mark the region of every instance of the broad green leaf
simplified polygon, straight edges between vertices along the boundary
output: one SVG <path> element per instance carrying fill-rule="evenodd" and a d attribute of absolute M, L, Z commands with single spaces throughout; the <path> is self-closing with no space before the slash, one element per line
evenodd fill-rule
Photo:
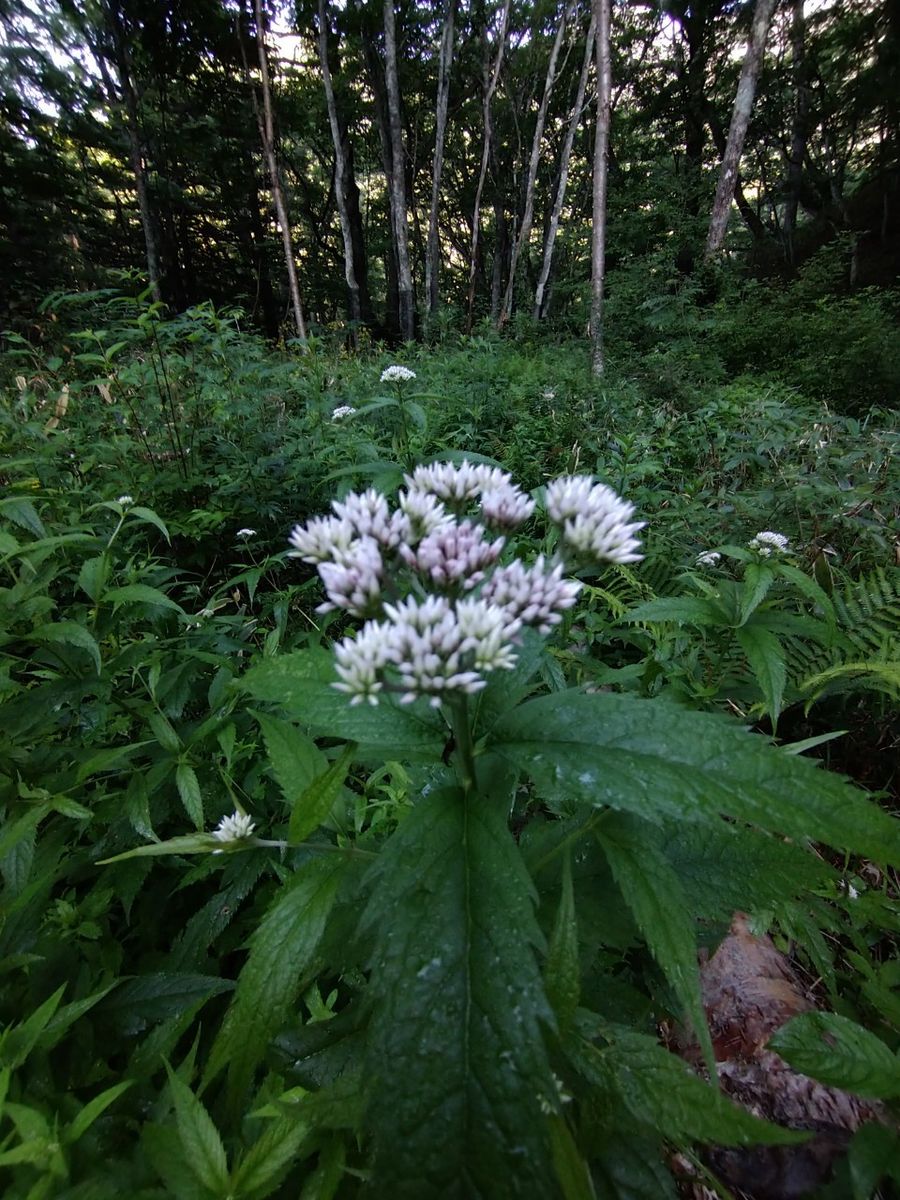
<path fill-rule="evenodd" d="M 593 1164 L 595 1177 L 602 1183 L 601 1197 L 612 1197 L 616 1200 L 679 1200 L 680 1193 L 664 1161 L 671 1155 L 663 1139 L 635 1135 L 627 1111 L 618 1123 L 618 1127 L 597 1147 Z"/>
<path fill-rule="evenodd" d="M 176 768 L 176 785 L 184 808 L 198 830 L 202 829 L 204 821 L 204 814 L 202 796 L 198 779 L 194 768 L 185 762 L 179 762 Z"/>
<path fill-rule="evenodd" d="M 58 1007 L 66 987 L 65 982 L 44 1002 L 20 1024 L 6 1028 L 0 1038 L 0 1062 L 4 1067 L 15 1068 L 23 1064 L 47 1027 Z"/>
<path fill-rule="evenodd" d="M 691 597 L 676 597 L 651 600 L 630 609 L 621 620 L 631 623 L 652 623 L 672 622 L 702 626 L 715 625 L 719 623 L 717 616 L 708 602 L 702 599 Z"/>
<path fill-rule="evenodd" d="M 344 864 L 338 855 L 308 862 L 283 887 L 251 936 L 248 958 L 241 971 L 233 999 L 210 1055 L 205 1079 L 211 1080 L 227 1065 L 229 1073 L 229 1086 L 233 1097 L 243 1092 L 250 1082 L 254 1068 L 262 1059 L 269 1043 L 286 1018 L 315 955 L 339 885 Z"/>
<path fill-rule="evenodd" d="M 166 1067 L 175 1108 L 177 1128 L 187 1162 L 200 1182 L 216 1195 L 224 1198 L 230 1195 L 229 1176 L 225 1151 L 221 1137 L 203 1104 L 167 1063 Z"/>
<path fill-rule="evenodd" d="M 289 840 L 294 843 L 302 842 L 307 836 L 316 830 L 328 816 L 341 793 L 356 750 L 356 743 L 350 742 L 336 761 L 310 784 L 295 801 L 289 824 Z"/>
<path fill-rule="evenodd" d="M 292 1164 L 298 1160 L 298 1152 L 303 1144 L 310 1136 L 310 1126 L 303 1118 L 302 1112 L 298 1112 L 295 1117 L 280 1118 L 270 1122 L 233 1172 L 232 1187 L 235 1194 L 239 1196 L 253 1194 L 255 1200 L 261 1200 L 275 1190 Z"/>
<path fill-rule="evenodd" d="M 601 1049 L 585 1038 L 569 1051 L 574 1065 L 587 1080 L 614 1094 L 635 1120 L 658 1131 L 663 1137 L 676 1143 L 695 1140 L 729 1146 L 760 1144 L 795 1144 L 804 1140 L 806 1136 L 756 1118 L 693 1073 L 684 1061 L 662 1047 L 652 1038 L 626 1029 L 604 1027 L 611 1044 Z M 581 1022 L 584 1033 L 590 1033 L 595 1020 L 589 1016 Z"/>
<path fill-rule="evenodd" d="M 820 840 L 885 863 L 900 862 L 900 824 L 839 777 L 818 768 L 808 760 L 779 753 L 764 740 L 719 715 L 686 711 L 666 702 L 621 695 L 571 692 L 529 701 L 500 722 L 494 732 L 493 750 L 528 771 L 546 794 L 597 807 L 606 806 L 635 812 L 651 821 L 666 818 L 704 822 L 723 813 L 793 837 Z"/>
<path fill-rule="evenodd" d="M 643 935 L 654 958 L 661 968 L 693 1028 L 704 1054 L 708 1068 L 714 1069 L 715 1059 L 702 1001 L 694 920 L 677 875 L 663 853 L 658 841 L 659 831 L 631 814 L 615 813 L 608 816 L 596 829 L 596 836 L 603 849 L 617 884 Z"/>
<path fill-rule="evenodd" d="M 387 844 L 373 870 L 375 892 L 364 917 L 363 934 L 374 939 L 370 985 L 374 1002 L 365 1072 L 371 1083 L 368 1119 L 374 1138 L 373 1195 L 435 1197 L 441 1196 L 550 1197 L 557 1195 L 545 1115 L 560 1105 L 543 1044 L 542 1026 L 553 1021 L 534 954 L 541 937 L 534 918 L 534 892 L 500 806 L 447 789 L 422 797 Z"/>
<path fill-rule="evenodd" d="M 161 713 L 154 711 L 147 716 L 148 723 L 158 742 L 163 748 L 171 753 L 177 753 L 182 747 L 180 738 L 167 718 Z"/>
<path fill-rule="evenodd" d="M 88 652 L 98 675 L 101 670 L 101 660 L 99 646 L 90 632 L 77 622 L 69 620 L 41 625 L 31 633 L 30 640 L 42 644 L 54 643 L 73 646 Z"/>
<path fill-rule="evenodd" d="M 746 656 L 764 697 L 767 712 L 773 720 L 773 729 L 780 713 L 786 679 L 786 670 L 784 650 L 778 638 L 761 624 L 752 623 L 741 626 L 736 632 L 737 639 Z"/>
<path fill-rule="evenodd" d="M 8 497 L 0 501 L 0 513 L 18 526 L 29 531 L 39 538 L 45 537 L 46 531 L 32 502 L 22 497 Z"/>
<path fill-rule="evenodd" d="M 126 1080 L 105 1090 L 88 1102 L 79 1112 L 67 1128 L 63 1131 L 62 1138 L 63 1142 L 71 1144 L 77 1141 L 103 1112 L 122 1094 L 133 1085 L 134 1080 Z"/>
<path fill-rule="evenodd" d="M 520 641 L 516 646 L 515 666 L 510 671 L 499 671 L 488 675 L 487 686 L 470 701 L 470 711 L 475 737 L 488 733 L 499 717 L 517 705 L 528 693 L 530 683 L 536 675 L 545 657 L 545 639 L 533 630 L 526 628 L 521 631 Z"/>
<path fill-rule="evenodd" d="M 739 624 L 744 626 L 765 598 L 775 579 L 775 574 L 771 568 L 758 563 L 751 562 L 746 565 L 743 580 L 740 591 L 740 613 Z"/>
<path fill-rule="evenodd" d="M 303 791 L 310 786 L 315 778 L 327 770 L 328 764 L 326 757 L 309 737 L 294 724 L 260 713 L 253 713 L 262 731 L 271 767 L 288 806 L 292 808 Z"/>
<path fill-rule="evenodd" d="M 780 561 L 778 565 L 778 574 L 791 581 L 804 596 L 818 606 L 829 624 L 833 625 L 835 621 L 834 607 L 831 598 L 815 579 L 791 563 Z"/>
<path fill-rule="evenodd" d="M 556 1015 L 560 1030 L 565 1033 L 577 1008 L 580 995 L 580 965 L 578 951 L 578 936 L 570 857 L 567 855 L 564 861 L 559 905 L 548 949 L 547 960 L 543 971 L 547 995 Z"/>
<path fill-rule="evenodd" d="M 838 1014 L 822 1012 L 808 1012 L 795 1017 L 780 1029 L 768 1044 L 797 1070 L 827 1085 L 877 1099 L 890 1099 L 900 1096 L 900 1059 L 877 1036 L 849 1019 Z"/>
<path fill-rule="evenodd" d="M 6 855 L 24 839 L 30 837 L 39 824 L 52 810 L 52 803 L 41 803 L 31 807 L 13 821 L 4 824 L 0 833 L 0 859 Z"/>
<path fill-rule="evenodd" d="M 304 1181 L 299 1200 L 334 1200 L 343 1179 L 346 1155 L 344 1138 L 337 1134 L 328 1139 L 320 1151 L 316 1168 Z"/>
<path fill-rule="evenodd" d="M 146 604 L 170 610 L 179 613 L 183 613 L 181 606 L 171 599 L 162 591 L 146 584 L 136 583 L 108 590 L 104 597 L 105 602 L 111 603 L 116 609 L 126 604 Z"/>
<path fill-rule="evenodd" d="M 199 833 L 194 835 L 186 835 L 137 847 L 110 858 L 98 861 L 98 865 L 108 865 L 134 858 L 163 856 L 175 854 L 180 855 L 220 852 L 227 852 L 227 846 L 210 834 Z"/>
<path fill-rule="evenodd" d="M 163 1194 L 176 1200 L 210 1200 L 210 1193 L 200 1182 L 190 1167 L 180 1139 L 172 1126 L 146 1123 L 141 1130 L 141 1146 L 148 1161 L 161 1178 L 165 1189 Z"/>
<path fill-rule="evenodd" d="M 887 1176 L 896 1184 L 900 1184 L 900 1138 L 896 1129 L 891 1129 L 877 1122 L 869 1122 L 858 1129 L 849 1147 L 848 1160 L 854 1200 L 871 1200 L 877 1185 Z"/>
<path fill-rule="evenodd" d="M 104 1021 L 112 1025 L 126 1037 L 141 1033 L 151 1025 L 164 1021 L 194 1007 L 199 1002 L 234 989 L 232 981 L 214 976 L 197 974 L 160 972 L 144 974 L 119 986 L 111 997 L 104 1001 L 100 1010 Z"/>
<path fill-rule="evenodd" d="M 332 673 L 326 680 L 318 676 L 319 666 L 309 654 L 298 652 L 263 661 L 249 670 L 242 680 L 244 686 L 255 698 L 279 704 L 313 733 L 356 741 L 362 746 L 375 747 L 380 756 L 417 756 L 431 759 L 441 754 L 447 730 L 429 709 L 424 713 L 395 705 L 387 699 L 374 707 L 366 704 L 353 706 L 348 699 L 331 686 Z"/>
<path fill-rule="evenodd" d="M 95 604 L 101 601 L 109 572 L 109 561 L 106 555 L 101 555 L 84 561 L 80 570 L 78 578 L 78 585 Z"/>
<path fill-rule="evenodd" d="M 48 1050 L 57 1044 L 72 1025 L 101 1001 L 118 985 L 120 981 L 116 980 L 88 996 L 64 1005 L 58 1009 L 40 1034 L 39 1041 L 42 1049 Z"/>
<path fill-rule="evenodd" d="M 145 522 L 153 525 L 161 531 L 167 542 L 171 543 L 171 539 L 166 526 L 159 516 L 152 510 L 143 506 L 135 505 L 128 510 L 128 518 L 136 517 Z"/>
<path fill-rule="evenodd" d="M 590 1171 L 576 1144 L 565 1118 L 552 1114 L 548 1119 L 548 1123 L 552 1157 L 557 1180 L 564 1200 L 597 1200 Z"/>

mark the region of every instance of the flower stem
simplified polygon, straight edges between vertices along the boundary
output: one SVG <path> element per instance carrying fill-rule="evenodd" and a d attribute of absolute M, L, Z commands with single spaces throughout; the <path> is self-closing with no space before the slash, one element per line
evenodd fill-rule
<path fill-rule="evenodd" d="M 467 795 L 474 790 L 476 780 L 474 760 L 474 748 L 468 708 L 468 698 L 463 695 L 454 698 L 449 705 L 450 720 L 455 746 L 455 758 L 457 770 L 463 790 Z"/>

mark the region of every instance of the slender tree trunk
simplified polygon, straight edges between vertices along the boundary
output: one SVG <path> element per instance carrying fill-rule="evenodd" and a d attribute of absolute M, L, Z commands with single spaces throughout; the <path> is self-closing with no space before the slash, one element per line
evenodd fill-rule
<path fill-rule="evenodd" d="M 535 189 L 540 160 L 541 149 L 551 95 L 556 79 L 558 61 L 570 11 L 568 6 L 564 11 L 552 46 L 541 100 L 536 120 L 525 190 L 525 203 L 520 231 L 513 241 L 508 281 L 499 317 L 498 325 L 503 326 L 509 319 L 513 305 L 516 272 L 523 247 L 527 252 L 533 221 L 534 211 Z"/>
<path fill-rule="evenodd" d="M 610 44 L 611 0 L 593 0 L 592 9 L 596 26 L 597 102 L 597 119 L 594 144 L 591 266 L 591 310 L 590 319 L 591 363 L 593 375 L 600 376 L 604 370 L 603 313 L 605 266 L 606 207 L 608 170 L 611 97 L 611 65 Z"/>
<path fill-rule="evenodd" d="M 353 238 L 346 197 L 347 165 L 344 152 L 344 145 L 339 124 L 333 84 L 328 57 L 328 18 L 325 0 L 318 0 L 318 17 L 319 21 L 318 40 L 321 69 L 335 154 L 335 194 L 341 228 L 344 256 L 344 271 L 348 292 L 350 321 L 355 325 L 360 323 L 362 317 L 359 288 L 355 273 Z"/>
<path fill-rule="evenodd" d="M 385 61 L 385 78 L 387 94 L 392 166 L 389 182 L 391 206 L 398 267 L 400 332 L 403 340 L 410 341 L 415 338 L 415 301 L 410 263 L 408 217 L 406 188 L 405 153 L 403 145 L 397 56 L 394 0 L 384 0 Z"/>
<path fill-rule="evenodd" d="M 540 320 L 543 315 L 546 291 L 551 273 L 553 254 L 566 192 L 571 156 L 575 138 L 582 114 L 590 65 L 593 56 L 597 23 L 592 15 L 586 40 L 584 57 L 575 101 L 567 127 L 561 154 L 559 178 L 544 249 L 542 265 L 536 289 L 533 314 L 535 320 Z"/>
<path fill-rule="evenodd" d="M 439 299 L 440 240 L 438 220 L 445 140 L 449 103 L 450 75 L 453 53 L 455 0 L 446 0 L 439 59 L 436 110 L 435 141 L 432 175 L 432 190 L 425 267 L 426 302 L 430 314 L 437 310 Z"/>
<path fill-rule="evenodd" d="M 739 170 L 735 176 L 734 198 L 738 209 L 753 237 L 758 241 L 764 241 L 767 236 L 766 227 L 756 210 L 751 206 L 745 194 L 741 175 Z M 727 135 L 719 120 L 713 105 L 709 103 L 707 113 L 708 123 L 717 152 L 720 156 L 724 157 L 727 147 Z"/>
<path fill-rule="evenodd" d="M 113 64 L 119 83 L 119 90 L 125 106 L 125 125 L 144 241 L 149 283 L 154 300 L 159 302 L 161 298 L 160 278 L 161 274 L 156 222 L 149 195 L 144 151 L 140 131 L 139 103 L 132 73 L 128 41 L 123 28 L 121 11 L 117 0 L 112 0 L 105 8 L 106 23 L 112 35 L 114 49 Z M 105 57 L 102 51 L 96 55 L 111 103 L 116 104 L 116 91 L 106 69 Z"/>
<path fill-rule="evenodd" d="M 796 230 L 806 146 L 809 103 L 809 96 L 806 78 L 805 47 L 805 23 L 804 0 L 792 0 L 792 14 L 790 32 L 794 102 L 790 148 L 787 174 L 788 194 L 785 212 L 785 245 L 788 262 L 793 266 L 796 260 Z"/>
<path fill-rule="evenodd" d="M 281 233 L 296 334 L 303 345 L 307 344 L 307 333 L 301 299 L 288 212 L 275 153 L 274 138 L 274 124 L 262 9 L 262 0 L 255 0 L 256 33 L 263 105 L 261 112 L 255 90 L 249 78 L 249 69 L 244 55 L 244 64 L 251 87 L 251 92 L 264 156 L 268 169 L 275 210 Z"/>
<path fill-rule="evenodd" d="M 726 148 L 722 163 L 706 242 L 705 257 L 711 259 L 720 252 L 723 246 L 733 200 L 741 155 L 751 115 L 757 82 L 761 67 L 766 39 L 777 0 L 756 0 L 749 44 L 743 64 L 736 94 Z"/>
<path fill-rule="evenodd" d="M 492 99 L 498 83 L 504 55 L 510 6 L 510 0 L 504 0 L 497 42 L 497 52 L 487 85 L 484 91 L 483 110 L 484 133 L 481 163 L 473 211 L 473 215 L 466 325 L 466 331 L 471 332 L 473 316 L 480 232 L 480 216 L 483 191 L 490 158 L 492 134 Z"/>

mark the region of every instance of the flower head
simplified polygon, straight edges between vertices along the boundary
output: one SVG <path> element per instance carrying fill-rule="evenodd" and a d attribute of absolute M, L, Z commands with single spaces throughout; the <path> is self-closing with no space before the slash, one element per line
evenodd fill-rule
<path fill-rule="evenodd" d="M 123 494 L 117 498 L 117 503 L 124 507 L 128 507 L 134 504 L 134 500 L 132 496 L 128 494 Z"/>
<path fill-rule="evenodd" d="M 348 549 L 355 538 L 356 531 L 350 522 L 336 517 L 315 517 L 304 526 L 297 525 L 288 539 L 294 550 L 287 552 L 292 556 L 300 557 L 305 561 L 313 564 L 327 561 L 337 554 Z"/>
<path fill-rule="evenodd" d="M 384 565 L 377 542 L 373 538 L 364 537 L 355 541 L 345 550 L 341 551 L 334 561 L 319 563 L 319 573 L 329 599 L 316 610 L 323 613 L 340 608 L 360 617 L 372 615 L 379 607 Z"/>
<path fill-rule="evenodd" d="M 721 555 L 718 551 L 712 550 L 708 550 L 698 554 L 695 561 L 695 565 L 700 568 L 711 567 L 715 567 L 721 560 Z"/>
<path fill-rule="evenodd" d="M 506 481 L 483 489 L 481 497 L 481 511 L 484 518 L 488 523 L 502 529 L 514 529 L 524 523 L 534 512 L 536 506 L 534 501 L 527 496 L 515 485 L 508 481 L 508 476 Z"/>
<path fill-rule="evenodd" d="M 491 542 L 486 541 L 484 528 L 467 520 L 459 524 L 455 522 L 439 526 L 425 537 L 415 551 L 405 546 L 401 546 L 401 554 L 408 565 L 436 584 L 446 588 L 460 586 L 465 590 L 470 590 L 483 580 L 485 569 L 497 560 L 504 544 L 503 537 Z"/>
<path fill-rule="evenodd" d="M 547 488 L 547 512 L 553 522 L 560 526 L 564 545 L 585 558 L 622 564 L 640 561 L 639 542 L 634 535 L 644 526 L 645 522 L 633 522 L 634 506 L 622 499 L 608 486 L 594 483 L 590 476 L 571 476 L 552 481 Z"/>
<path fill-rule="evenodd" d="M 216 829 L 212 831 L 212 836 L 220 842 L 227 843 L 241 840 L 250 836 L 255 828 L 255 825 L 247 814 L 236 811 L 231 815 L 223 817 Z"/>
<path fill-rule="evenodd" d="M 236 535 L 238 539 L 245 540 L 256 536 L 257 530 L 247 527 L 238 530 Z"/>
<path fill-rule="evenodd" d="M 524 625 L 536 627 L 541 634 L 549 634 L 554 626 L 562 620 L 562 614 L 574 605 L 582 585 L 576 581 L 563 578 L 563 563 L 558 563 L 550 568 L 541 555 L 532 566 L 526 567 L 518 559 L 496 569 L 481 592 L 481 596 L 504 610 L 510 617 L 518 620 Z"/>
<path fill-rule="evenodd" d="M 348 405 L 340 405 L 335 408 L 332 413 L 331 416 L 332 421 L 340 421 L 349 416 L 352 416 L 356 411 L 355 407 Z"/>
<path fill-rule="evenodd" d="M 761 531 L 748 541 L 749 548 L 755 550 L 763 557 L 770 557 L 773 552 L 784 553 L 789 553 L 789 542 L 787 536 L 771 531 Z"/>
<path fill-rule="evenodd" d="M 399 383 L 412 381 L 417 377 L 415 372 L 408 368 L 401 365 L 391 365 L 382 372 L 380 379 L 382 383 L 394 382 Z"/>

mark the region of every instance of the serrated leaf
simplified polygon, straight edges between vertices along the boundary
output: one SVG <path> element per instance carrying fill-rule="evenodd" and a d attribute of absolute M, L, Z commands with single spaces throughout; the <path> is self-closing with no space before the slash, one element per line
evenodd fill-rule
<path fill-rule="evenodd" d="M 331 766 L 311 783 L 297 799 L 291 812 L 288 837 L 292 843 L 301 842 L 325 821 L 343 790 L 347 774 L 357 748 L 355 743 L 350 742 Z"/>
<path fill-rule="evenodd" d="M 105 1090 L 91 1100 L 81 1109 L 62 1135 L 63 1142 L 69 1144 L 76 1142 L 102 1113 L 122 1094 L 132 1086 L 134 1080 L 126 1080 Z"/>
<path fill-rule="evenodd" d="M 827 1085 L 877 1099 L 890 1099 L 900 1096 L 900 1060 L 877 1036 L 846 1017 L 834 1013 L 810 1012 L 795 1017 L 780 1029 L 769 1042 L 770 1046 L 797 1070 Z"/>
<path fill-rule="evenodd" d="M 167 1062 L 166 1067 L 175 1108 L 177 1129 L 188 1165 L 202 1184 L 215 1194 L 224 1198 L 230 1194 L 227 1160 L 223 1143 L 216 1127 L 203 1104 L 173 1070 Z"/>
<path fill-rule="evenodd" d="M 827 622 L 832 626 L 835 622 L 834 606 L 830 597 L 817 581 L 791 563 L 780 561 L 778 567 L 778 574 L 791 581 L 806 598 L 819 606 Z M 820 555 L 816 561 L 817 567 L 820 561 L 825 564 L 826 572 L 830 572 L 825 555 Z"/>
<path fill-rule="evenodd" d="M 76 621 L 61 621 L 40 626 L 32 632 L 29 639 L 40 644 L 48 644 L 53 643 L 73 646 L 86 651 L 90 656 L 98 675 L 101 670 L 101 660 L 99 646 L 90 632 Z"/>
<path fill-rule="evenodd" d="M 166 526 L 160 517 L 152 510 L 143 506 L 136 505 L 128 509 L 128 514 L 129 518 L 136 517 L 145 522 L 154 525 L 163 535 L 168 543 L 172 542 Z"/>
<path fill-rule="evenodd" d="M 578 936 L 570 857 L 565 857 L 562 875 L 559 906 L 550 940 L 544 974 L 547 996 L 556 1014 L 560 1030 L 564 1034 L 577 1008 L 580 995 L 580 965 L 578 951 Z"/>
<path fill-rule="evenodd" d="M 742 585 L 740 591 L 740 625 L 744 625 L 765 598 L 775 579 L 775 574 L 771 568 L 755 562 L 751 562 L 746 565 Z"/>
<path fill-rule="evenodd" d="M 105 554 L 84 561 L 78 575 L 78 585 L 96 605 L 102 598 L 109 571 L 109 561 Z"/>
<path fill-rule="evenodd" d="M 661 1138 L 655 1142 L 651 1138 L 635 1136 L 627 1129 L 628 1115 L 624 1114 L 623 1128 L 616 1129 L 596 1151 L 594 1170 L 596 1176 L 604 1185 L 603 1197 L 613 1197 L 617 1200 L 679 1200 L 680 1193 L 664 1161 L 671 1153 Z"/>
<path fill-rule="evenodd" d="M 318 678 L 319 667 L 309 654 L 298 652 L 263 661 L 252 667 L 242 679 L 243 686 L 256 698 L 278 703 L 310 731 L 327 736 L 351 740 L 377 749 L 380 756 L 416 756 L 432 759 L 440 754 L 446 735 L 446 730 L 431 711 L 424 715 L 396 706 L 387 700 L 374 707 L 369 705 L 351 705 L 348 699 L 332 687 L 330 680 L 335 677 L 329 667 L 329 679 Z"/>
<path fill-rule="evenodd" d="M 292 808 L 303 791 L 310 786 L 315 778 L 327 770 L 328 762 L 324 755 L 310 738 L 293 723 L 275 718 L 261 713 L 254 713 L 262 732 L 271 767 L 288 806 Z"/>
<path fill-rule="evenodd" d="M 0 1064 L 13 1069 L 22 1065 L 35 1046 L 51 1020 L 59 1005 L 66 987 L 65 982 L 23 1022 L 5 1030 L 0 1043 Z"/>
<path fill-rule="evenodd" d="M 198 833 L 193 835 L 185 835 L 162 841 L 140 846 L 104 860 L 99 860 L 98 865 L 108 865 L 134 858 L 153 857 L 175 854 L 180 855 L 187 855 L 203 853 L 209 854 L 215 851 L 226 852 L 226 846 L 211 834 Z"/>
<path fill-rule="evenodd" d="M 377 1196 L 436 1196 L 551 1197 L 556 1193 L 545 1114 L 559 1106 L 543 1043 L 541 1026 L 552 1021 L 534 953 L 541 938 L 533 915 L 535 894 L 500 807 L 449 789 L 422 797 L 387 844 L 373 870 L 375 890 L 364 919 L 362 934 L 374 938 L 370 985 L 374 1003 L 365 1071 L 372 1084 L 368 1121 L 374 1137 L 373 1194 Z"/>
<path fill-rule="evenodd" d="M 121 985 L 111 997 L 103 1002 L 101 1010 L 104 1020 L 112 1024 L 125 1036 L 132 1036 L 145 1030 L 148 1026 L 180 1014 L 198 1003 L 233 989 L 232 981 L 214 976 L 196 974 L 159 972 L 152 974 L 144 974 Z"/>
<path fill-rule="evenodd" d="M 635 1120 L 658 1131 L 665 1139 L 680 1143 L 695 1140 L 726 1146 L 741 1146 L 755 1144 L 795 1144 L 805 1140 L 806 1136 L 757 1118 L 735 1104 L 692 1072 L 685 1062 L 659 1045 L 651 1037 L 616 1027 L 606 1027 L 604 1034 L 611 1044 L 601 1049 L 585 1038 L 569 1052 L 573 1063 L 586 1079 L 606 1090 L 611 1089 Z M 594 1019 L 588 1015 L 580 1022 L 585 1035 L 593 1031 Z"/>
<path fill-rule="evenodd" d="M 40 1034 L 39 1042 L 43 1050 L 50 1050 L 57 1044 L 72 1025 L 101 1001 L 118 985 L 120 981 L 116 980 L 86 997 L 69 1003 L 57 1010 Z"/>
<path fill-rule="evenodd" d="M 607 805 L 659 822 L 663 818 L 707 822 L 710 817 L 725 814 L 790 836 L 820 840 L 885 863 L 900 861 L 900 824 L 836 775 L 817 768 L 812 762 L 780 753 L 763 739 L 720 715 L 685 711 L 663 701 L 621 695 L 569 692 L 526 702 L 496 726 L 492 748 L 528 772 L 546 793 L 596 807 Z"/>
<path fill-rule="evenodd" d="M 112 605 L 116 609 L 126 604 L 147 604 L 179 613 L 183 613 L 183 609 L 159 589 L 145 584 L 136 583 L 112 589 L 106 592 L 104 600 Z"/>
<path fill-rule="evenodd" d="M 270 1041 L 285 1020 L 319 944 L 340 882 L 344 864 L 338 856 L 308 862 L 282 888 L 250 938 L 249 956 L 239 976 L 233 1000 L 211 1051 L 206 1074 L 207 1081 L 213 1079 L 227 1064 L 232 1097 L 246 1088 Z"/>
<path fill-rule="evenodd" d="M 780 713 L 786 679 L 786 670 L 784 650 L 778 638 L 761 624 L 750 623 L 736 629 L 737 640 L 745 654 L 765 700 L 766 710 L 772 720 L 774 728 Z"/>
<path fill-rule="evenodd" d="M 163 748 L 171 753 L 177 753 L 183 747 L 180 738 L 167 718 L 161 713 L 154 711 L 147 716 L 148 723 L 158 742 Z"/>
<path fill-rule="evenodd" d="M 202 796 L 198 778 L 193 767 L 186 763 L 182 762 L 176 766 L 176 785 L 184 808 L 198 830 L 202 829 L 204 818 Z"/>
<path fill-rule="evenodd" d="M 252 1193 L 255 1200 L 261 1200 L 275 1190 L 290 1167 L 297 1159 L 299 1149 L 310 1134 L 310 1124 L 303 1119 L 302 1113 L 298 1112 L 295 1118 L 281 1118 L 270 1122 L 233 1172 L 233 1192 L 240 1197 Z"/>
<path fill-rule="evenodd" d="M 702 1000 L 694 921 L 678 877 L 657 843 L 658 831 L 629 813 L 615 813 L 607 816 L 596 830 L 596 836 L 602 847 L 617 884 L 645 939 L 652 955 L 659 965 L 689 1020 L 698 1039 L 709 1069 L 714 1069 L 715 1060 Z"/>
<path fill-rule="evenodd" d="M 32 502 L 26 499 L 18 497 L 10 497 L 0 501 L 0 512 L 16 525 L 29 531 L 39 538 L 43 538 L 46 534 L 45 529 Z"/>
<path fill-rule="evenodd" d="M 717 616 L 709 603 L 703 599 L 688 597 L 676 597 L 656 599 L 640 604 L 623 615 L 622 621 L 630 623 L 651 623 L 673 622 L 701 626 L 715 625 L 719 623 Z"/>

